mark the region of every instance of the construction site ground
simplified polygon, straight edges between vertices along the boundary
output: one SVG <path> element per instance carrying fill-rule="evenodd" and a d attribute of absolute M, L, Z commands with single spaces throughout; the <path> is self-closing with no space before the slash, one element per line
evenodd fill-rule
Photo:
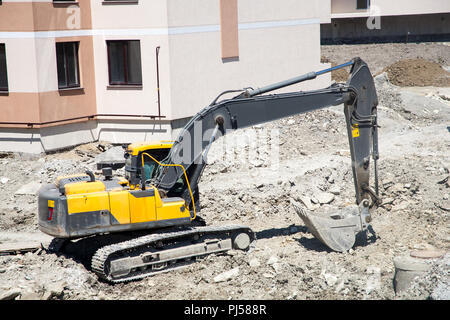
<path fill-rule="evenodd" d="M 101 142 L 83 145 L 63 151 L 39 155 L 3 153 L 0 159 L 0 248 L 17 244 L 18 248 L 0 256 L 0 299 L 48 299 L 81 300 L 92 299 L 125 300 L 260 299 L 449 299 L 449 255 L 433 260 L 431 270 L 416 278 L 409 289 L 397 294 L 392 286 L 395 270 L 393 258 L 421 249 L 449 251 L 450 245 L 449 221 L 450 207 L 450 43 L 413 43 L 403 44 L 343 45 L 322 47 L 322 60 L 338 65 L 358 55 L 367 62 L 374 74 L 379 98 L 379 135 L 380 157 L 378 164 L 382 205 L 373 214 L 372 226 L 375 233 L 365 245 L 359 244 L 346 253 L 331 252 L 310 234 L 292 206 L 294 201 L 314 213 L 354 204 L 354 189 L 343 106 L 339 106 L 293 117 L 236 132 L 214 144 L 210 152 L 209 164 L 200 182 L 201 215 L 209 225 L 242 224 L 249 226 L 256 232 L 257 238 L 248 252 L 233 250 L 225 254 L 211 255 L 180 270 L 160 274 L 138 281 L 113 285 L 99 280 L 86 263 L 71 253 L 55 254 L 42 249 L 19 252 L 25 240 L 30 242 L 30 249 L 38 243 L 48 243 L 50 239 L 38 230 L 36 193 L 41 184 L 52 183 L 57 176 L 91 170 L 96 171 L 96 163 L 104 153 L 98 146 L 103 145 L 109 151 L 117 147 Z M 256 133 L 276 151 L 276 158 L 272 149 L 257 149 L 256 156 L 252 154 L 254 147 L 245 137 Z M 346 74 L 333 73 L 334 80 L 346 80 Z"/>

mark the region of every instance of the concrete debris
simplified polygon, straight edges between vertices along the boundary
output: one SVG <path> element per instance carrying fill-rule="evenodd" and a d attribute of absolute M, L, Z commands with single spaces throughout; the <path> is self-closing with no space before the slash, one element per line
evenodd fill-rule
<path fill-rule="evenodd" d="M 314 210 L 315 208 L 315 207 L 312 202 L 311 198 L 310 198 L 306 196 L 302 196 L 298 197 L 301 202 L 305 205 L 308 210 Z"/>
<path fill-rule="evenodd" d="M 112 286 L 99 280 L 89 269 L 90 265 L 81 240 L 72 241 L 69 247 L 62 246 L 59 254 L 48 251 L 46 246 L 38 249 L 0 254 L 0 299 L 116 300 L 121 299 L 237 299 L 318 299 L 375 299 L 449 299 L 448 253 L 442 257 L 433 259 L 430 269 L 413 280 L 408 289 L 396 294 L 393 285 L 395 270 L 394 257 L 403 255 L 410 250 L 448 250 L 450 242 L 448 227 L 450 154 L 448 138 L 450 118 L 449 91 L 444 88 L 426 87 L 416 88 L 394 86 L 385 74 L 380 74 L 375 80 L 379 102 L 378 110 L 380 159 L 378 163 L 379 191 L 383 205 L 373 210 L 371 224 L 375 233 L 367 244 L 359 243 L 346 253 L 330 252 L 310 233 L 297 214 L 296 207 L 318 215 L 355 205 L 355 193 L 348 141 L 342 105 L 323 109 L 233 132 L 212 145 L 208 158 L 212 162 L 206 167 L 199 185 L 201 211 L 197 213 L 210 225 L 236 224 L 250 226 L 258 237 L 248 251 L 233 250 L 230 254 L 211 255 L 170 273 L 160 273 L 143 280 Z M 38 233 L 36 193 L 41 185 L 54 182 L 58 176 L 82 173 L 86 170 L 97 171 L 97 162 L 123 160 L 123 149 L 104 142 L 95 142 L 68 150 L 30 157 L 14 154 L 0 157 L 0 246 L 16 244 L 22 241 L 35 241 Z M 373 74 L 378 74 L 397 60 L 419 56 L 444 65 L 450 65 L 450 51 L 447 46 L 435 43 L 411 44 L 322 46 L 322 51 L 331 61 L 341 62 L 360 55 L 369 65 Z M 255 131 L 261 139 L 247 139 L 255 136 Z M 13 234 L 26 236 L 14 239 Z"/>
<path fill-rule="evenodd" d="M 315 197 L 321 205 L 326 204 L 330 204 L 335 198 L 335 197 L 333 193 L 321 192 L 320 192 L 315 194 Z"/>
<path fill-rule="evenodd" d="M 238 276 L 239 274 L 239 266 L 228 271 L 222 273 L 214 277 L 214 282 L 219 283 L 217 282 L 222 282 L 230 280 Z"/>
<path fill-rule="evenodd" d="M 268 265 L 272 265 L 278 262 L 278 258 L 275 256 L 271 256 L 267 262 Z"/>
<path fill-rule="evenodd" d="M 120 146 L 116 146 L 118 147 L 113 147 L 102 153 L 101 153 L 95 157 L 95 162 L 98 163 L 103 162 L 107 162 L 124 161 L 124 149 Z"/>
<path fill-rule="evenodd" d="M 256 258 L 254 258 L 249 261 L 249 266 L 253 268 L 256 268 L 260 266 L 261 265 L 258 259 Z"/>
<path fill-rule="evenodd" d="M 13 289 L 6 291 L 2 293 L 1 291 L 0 293 L 0 300 L 14 300 L 19 296 L 21 295 L 21 291 L 16 289 Z"/>
<path fill-rule="evenodd" d="M 338 279 L 339 278 L 335 275 L 330 273 L 328 273 L 324 270 L 321 274 L 321 275 L 325 280 L 326 284 L 329 286 L 333 286 L 337 283 Z"/>
<path fill-rule="evenodd" d="M 20 187 L 15 193 L 17 195 L 37 195 L 38 192 L 41 186 L 41 183 L 34 181 L 33 181 Z"/>

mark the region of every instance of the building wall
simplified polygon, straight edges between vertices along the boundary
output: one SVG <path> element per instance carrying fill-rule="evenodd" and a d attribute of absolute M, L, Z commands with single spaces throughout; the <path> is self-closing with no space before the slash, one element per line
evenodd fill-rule
<path fill-rule="evenodd" d="M 35 152 L 48 151 L 90 141 L 103 140 L 118 143 L 146 140 L 169 139 L 174 133 L 172 128 L 193 115 L 208 104 L 222 91 L 230 89 L 262 86 L 329 66 L 320 63 L 320 23 L 329 21 L 330 1 L 284 0 L 281 6 L 278 0 L 141 0 L 136 3 L 106 3 L 102 1 L 79 0 L 76 4 L 54 4 L 51 0 L 27 1 L 6 0 L 0 7 L 0 43 L 6 43 L 8 71 L 9 93 L 0 95 L 0 108 L 4 110 L 0 122 L 21 122 L 21 124 L 0 124 L 0 150 Z M 139 40 L 141 45 L 143 86 L 138 88 L 109 86 L 107 40 Z M 75 90 L 58 90 L 56 58 L 56 42 L 76 41 L 80 43 L 79 52 L 81 87 Z M 161 120 L 144 117 L 122 117 L 104 116 L 91 119 L 76 119 L 61 123 L 50 123 L 28 127 L 27 123 L 41 123 L 98 114 L 158 115 L 158 89 L 160 94 Z M 313 89 L 330 85 L 330 76 L 326 75 L 311 82 L 284 90 Z M 159 56 L 159 89 L 157 85 L 156 62 L 156 47 L 160 47 Z M 233 43 L 231 55 L 222 49 Z M 223 21 L 229 17 L 236 17 L 234 21 L 226 20 L 227 28 Z M 227 29 L 237 32 L 230 38 Z M 233 3 L 234 8 L 225 7 Z"/>
<path fill-rule="evenodd" d="M 279 1 L 269 0 L 238 0 L 238 24 L 239 57 L 234 59 L 222 59 L 220 19 L 220 1 L 198 0 L 193 1 L 171 0 L 169 4 L 169 27 L 177 31 L 169 34 L 171 93 L 172 111 L 171 120 L 190 116 L 209 104 L 220 93 L 229 89 L 240 89 L 251 86 L 258 87 L 290 78 L 311 71 L 326 67 L 320 63 L 320 23 L 325 15 L 324 9 L 316 1 L 286 0 L 281 7 Z M 327 86 L 330 81 L 329 74 L 302 85 L 290 87 L 284 90 L 309 89 Z M 188 9 L 192 4 L 200 10 Z M 206 12 L 217 13 L 213 15 Z"/>
<path fill-rule="evenodd" d="M 420 0 L 371 0 L 371 8 L 379 8 L 380 11 L 375 11 L 382 16 L 426 14 L 445 13 L 450 12 L 450 1 L 446 0 L 430 0 L 426 1 Z M 370 10 L 366 10 L 356 9 L 356 0 L 331 0 L 331 18 L 346 18 L 362 16 L 367 16 L 370 14 Z"/>
<path fill-rule="evenodd" d="M 157 139 L 168 139 L 171 133 L 170 126 L 171 103 L 170 96 L 169 49 L 168 45 L 167 0 L 144 1 L 136 3 L 107 3 L 100 1 L 93 1 L 92 6 L 93 33 L 98 114 L 159 115 L 164 117 L 161 121 L 135 117 L 103 117 L 98 122 L 98 139 L 119 143 L 124 143 L 138 140 Z M 109 86 L 109 79 L 107 45 L 107 40 L 139 40 L 141 48 L 142 78 L 142 88 L 118 86 Z M 159 58 L 160 78 L 160 107 L 158 107 L 158 89 L 157 82 L 156 49 L 160 47 Z"/>
<path fill-rule="evenodd" d="M 377 28 L 371 29 L 367 28 L 367 17 L 349 18 L 340 18 L 332 19 L 331 24 L 321 24 L 321 35 L 323 44 L 344 43 L 394 42 L 423 41 L 450 41 L 450 13 L 443 13 L 439 14 L 415 15 L 387 16 L 383 16 L 380 20 L 381 28 Z"/>
<path fill-rule="evenodd" d="M 331 24 L 322 24 L 321 31 L 322 43 L 349 43 L 383 41 L 445 41 L 450 39 L 450 0 L 432 0 L 428 1 L 414 0 L 399 0 L 395 1 L 387 0 L 371 0 L 370 10 L 356 9 L 356 0 L 331 0 Z"/>
<path fill-rule="evenodd" d="M 56 4 L 51 1 L 19 1 L 5 0 L 0 6 L 0 44 L 5 42 L 9 92 L 0 95 L 0 107 L 3 111 L 0 122 L 10 122 L 10 124 L 0 124 L 4 129 L 0 131 L 0 142 L 3 150 L 30 152 L 49 150 L 55 145 L 62 147 L 74 140 L 84 141 L 75 129 L 87 124 L 73 126 L 73 133 L 61 124 L 34 125 L 30 130 L 29 122 L 36 124 L 69 118 L 74 118 L 97 113 L 96 106 L 95 81 L 92 36 L 76 35 L 81 30 L 91 29 L 91 0 L 80 0 L 75 4 Z M 79 57 L 81 88 L 76 90 L 59 90 L 56 61 L 56 42 L 79 41 Z M 48 132 L 60 131 L 62 136 L 56 136 Z M 18 140 L 14 141 L 13 136 L 17 136 Z M 11 138 L 14 143 L 7 143 Z M 62 123 L 67 124 L 81 120 Z"/>
<path fill-rule="evenodd" d="M 95 94 L 95 76 L 93 70 L 93 43 L 91 37 L 68 37 L 63 33 L 71 30 L 67 23 L 71 15 L 68 5 L 57 5 L 50 2 L 12 2 L 4 1 L 0 8 L 0 21 L 7 20 L 10 14 L 14 12 L 20 12 L 12 27 L 0 26 L 0 42 L 6 45 L 9 91 L 8 95 L 3 95 L 0 103 L 2 108 L 11 111 L 2 116 L 2 121 L 28 122 L 44 122 L 96 113 Z M 56 58 L 56 42 L 79 41 L 79 46 L 81 90 L 62 91 L 58 89 Z M 90 0 L 80 0 L 78 6 L 80 10 L 80 23 L 79 28 L 90 28 Z"/>

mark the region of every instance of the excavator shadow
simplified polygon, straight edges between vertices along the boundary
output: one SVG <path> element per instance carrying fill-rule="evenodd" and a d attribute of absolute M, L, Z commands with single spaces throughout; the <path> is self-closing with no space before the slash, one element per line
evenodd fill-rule
<path fill-rule="evenodd" d="M 48 249 L 49 253 L 60 255 L 72 260 L 83 265 L 87 270 L 91 270 L 91 260 L 97 250 L 104 246 L 134 239 L 134 238 L 148 234 L 148 232 L 142 231 L 134 231 L 132 232 L 127 232 L 115 234 L 101 235 L 93 236 L 74 240 L 54 239 L 50 244 Z"/>
<path fill-rule="evenodd" d="M 289 225 L 291 226 L 280 228 L 273 228 L 260 231 L 255 233 L 256 235 L 256 239 L 268 239 L 276 237 L 284 236 L 300 232 L 304 233 L 307 232 L 307 228 L 305 226 L 293 225 Z"/>
<path fill-rule="evenodd" d="M 267 239 L 300 233 L 305 234 L 309 233 L 308 228 L 303 225 L 292 225 L 288 227 L 278 228 L 273 228 L 260 231 L 256 233 L 256 239 L 258 240 L 263 239 Z M 332 252 L 332 250 L 325 246 L 320 241 L 315 238 L 310 239 L 303 236 L 299 239 L 295 239 L 298 243 L 307 249 L 319 252 Z"/>
<path fill-rule="evenodd" d="M 148 234 L 148 232 L 142 231 L 133 231 L 124 233 L 114 234 L 110 234 L 106 236 L 99 235 L 75 240 L 54 239 L 49 246 L 48 251 L 59 256 L 61 255 L 83 265 L 87 270 L 91 271 L 91 261 L 93 256 L 97 250 L 104 246 L 113 244 L 133 239 L 138 236 L 142 236 Z M 256 241 L 263 239 L 268 239 L 296 234 L 306 234 L 310 232 L 306 226 L 293 224 L 287 227 L 277 228 L 272 228 L 256 232 Z M 334 252 L 315 238 L 308 238 L 303 236 L 295 241 L 308 250 L 312 250 L 318 252 Z M 366 246 L 371 243 L 374 243 L 378 237 L 370 226 L 369 231 L 363 232 L 357 235 L 354 248 Z"/>

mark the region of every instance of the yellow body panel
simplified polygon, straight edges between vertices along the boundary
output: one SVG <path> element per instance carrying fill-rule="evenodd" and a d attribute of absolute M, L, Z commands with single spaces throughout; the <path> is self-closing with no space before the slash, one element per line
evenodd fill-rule
<path fill-rule="evenodd" d="M 92 212 L 104 210 L 110 210 L 109 201 L 109 196 L 108 192 L 95 192 L 87 194 L 77 194 L 67 195 L 68 214 L 71 214 L 87 212 Z"/>
<path fill-rule="evenodd" d="M 82 182 L 70 183 L 65 186 L 65 194 L 67 195 L 82 194 L 86 194 L 96 192 L 105 191 L 106 189 L 105 185 L 100 181 L 95 181 L 97 182 Z"/>
<path fill-rule="evenodd" d="M 168 220 L 182 218 L 190 218 L 190 212 L 185 206 L 185 202 L 182 198 L 172 199 L 161 199 L 160 195 L 156 187 L 152 187 L 155 195 L 147 196 L 142 196 L 142 193 L 120 187 L 106 191 L 106 187 L 104 183 L 99 180 L 94 182 L 82 182 L 70 183 L 65 186 L 68 210 L 68 214 L 85 213 L 103 211 L 109 211 L 114 218 L 110 223 L 123 225 L 128 224 L 150 222 L 158 220 Z M 49 208 L 55 205 L 49 200 Z M 169 143 L 168 148 L 173 144 Z M 157 148 L 162 148 L 159 144 Z M 148 149 L 148 145 L 144 147 Z"/>
<path fill-rule="evenodd" d="M 130 223 L 130 209 L 128 197 L 129 197 L 129 193 L 126 189 L 122 191 L 113 191 L 109 193 L 109 197 L 110 203 L 111 213 L 118 222 L 120 224 L 126 224 Z"/>
<path fill-rule="evenodd" d="M 130 222 L 135 223 L 155 221 L 156 219 L 156 215 L 155 198 L 154 196 L 142 197 L 136 197 L 130 192 L 128 195 L 129 204 L 130 212 Z"/>
<path fill-rule="evenodd" d="M 185 203 L 184 199 L 179 201 L 163 202 L 163 203 L 162 207 L 158 208 L 157 209 L 157 216 L 158 220 L 167 220 L 181 218 L 190 217 L 189 209 L 188 211 L 185 207 Z M 184 208 L 184 210 L 183 212 L 180 208 Z"/>

